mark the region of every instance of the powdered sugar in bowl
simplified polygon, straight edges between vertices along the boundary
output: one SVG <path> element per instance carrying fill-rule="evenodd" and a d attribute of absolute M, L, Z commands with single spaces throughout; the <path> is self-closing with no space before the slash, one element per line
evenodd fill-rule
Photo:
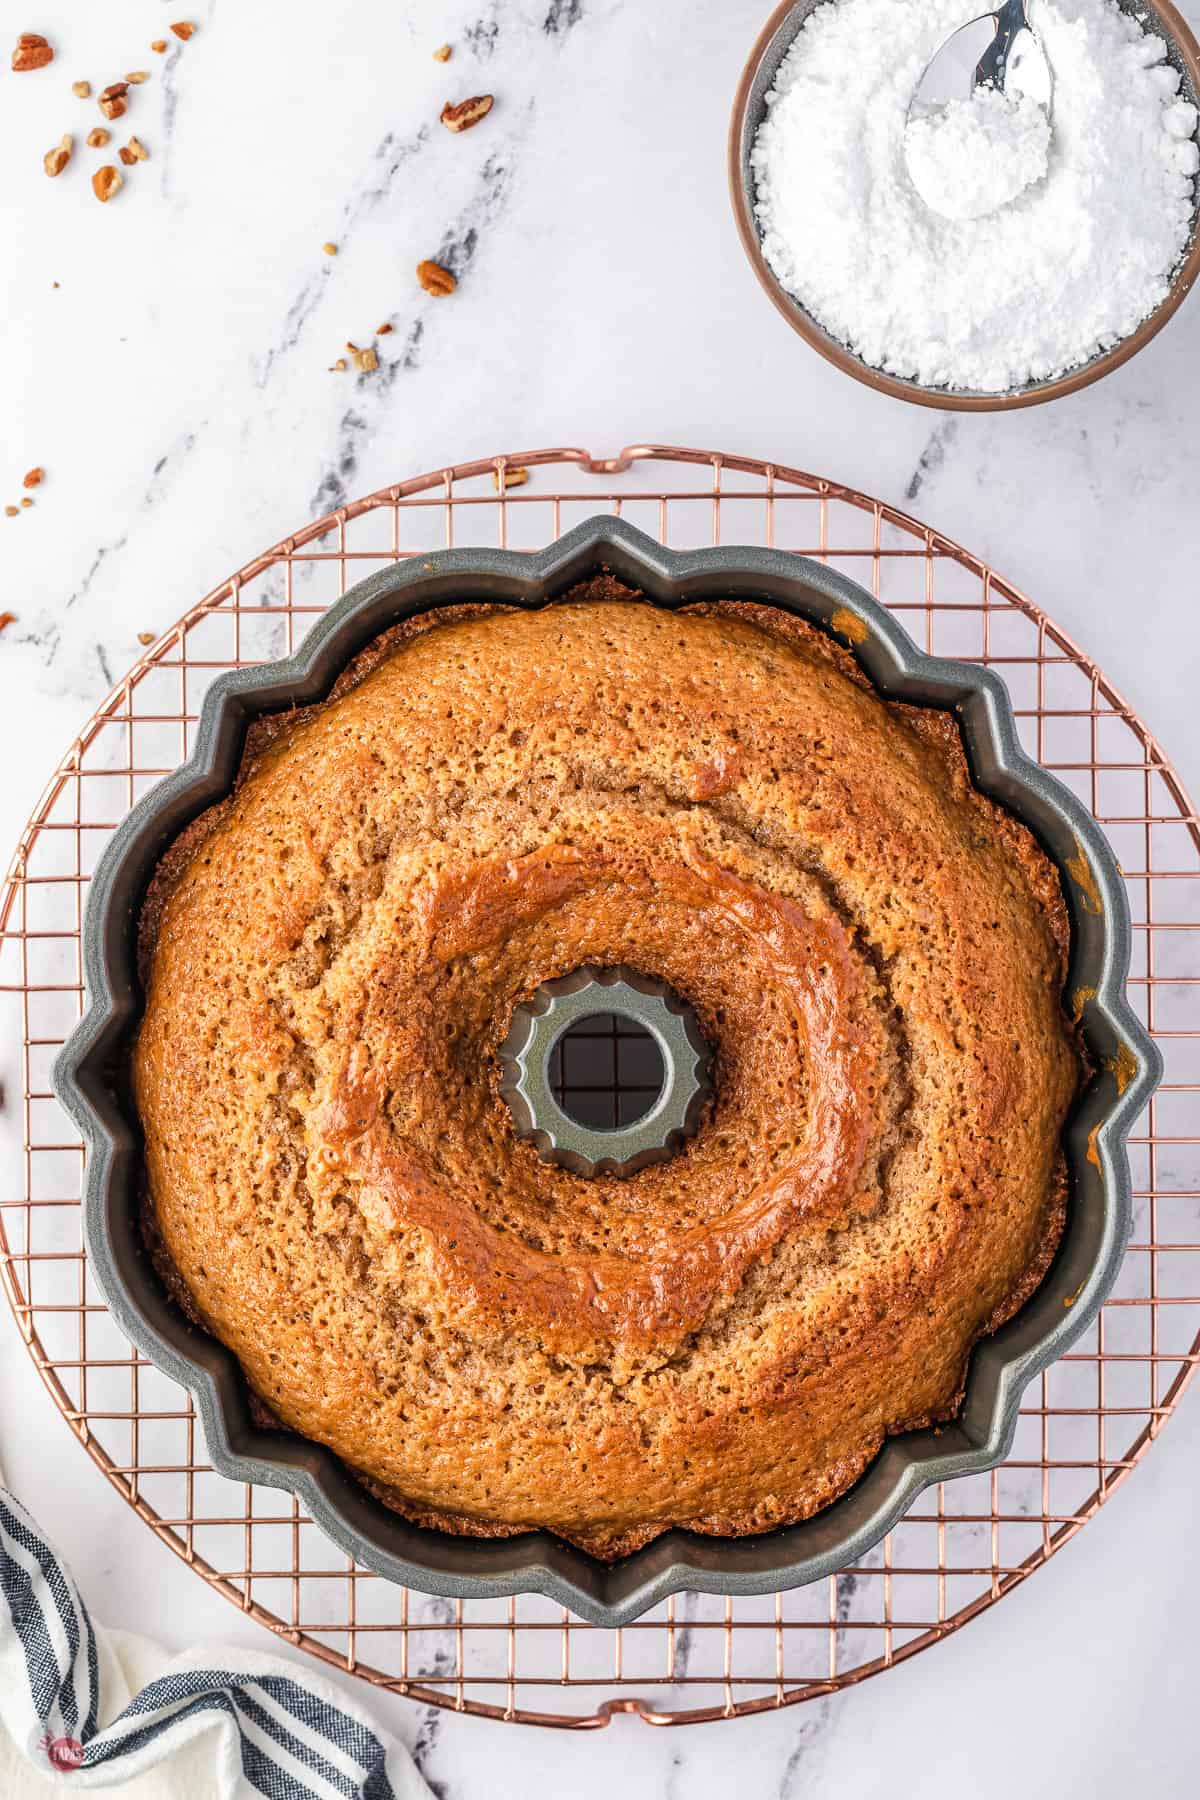
<path fill-rule="evenodd" d="M 938 44 L 971 14 L 967 0 L 788 0 L 769 20 L 746 66 L 735 104 L 730 146 L 732 197 L 742 242 L 764 287 L 789 322 L 830 361 L 881 391 L 926 404 L 964 410 L 1007 408 L 1058 398 L 1109 372 L 1140 349 L 1170 317 L 1200 273 L 1197 209 L 1199 46 L 1169 0 L 1032 0 L 1029 9 L 1055 75 L 1054 132 L 1047 175 L 1009 204 L 981 218 L 942 217 L 923 204 L 906 169 L 902 138 L 909 93 Z"/>

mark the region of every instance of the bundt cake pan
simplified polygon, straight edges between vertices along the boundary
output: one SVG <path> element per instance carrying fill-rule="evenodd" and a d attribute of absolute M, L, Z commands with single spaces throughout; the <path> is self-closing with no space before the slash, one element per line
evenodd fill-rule
<path fill-rule="evenodd" d="M 466 548 L 415 558 L 362 581 L 334 606 L 287 661 L 232 672 L 216 680 L 205 701 L 192 757 L 141 801 L 113 837 L 91 883 L 84 934 L 87 1011 L 55 1066 L 56 1091 L 86 1140 L 85 1229 L 92 1269 L 119 1324 L 142 1352 L 195 1395 L 212 1464 L 227 1477 L 289 1490 L 333 1539 L 366 1567 L 419 1590 L 458 1598 L 538 1592 L 598 1625 L 625 1624 L 670 1593 L 690 1589 L 736 1595 L 766 1593 L 810 1582 L 864 1557 L 929 1484 L 991 1469 L 1006 1458 L 1024 1386 L 1086 1330 L 1115 1280 L 1129 1234 L 1132 1196 L 1124 1136 L 1158 1080 L 1161 1059 L 1124 997 L 1131 939 L 1124 884 L 1105 839 L 1078 799 L 1021 751 L 1006 689 L 991 670 L 924 655 L 890 615 L 853 582 L 815 561 L 773 550 L 724 548 L 676 554 L 611 516 L 585 523 L 536 555 Z M 311 1441 L 256 1425 L 243 1377 L 231 1352 L 186 1320 L 161 1287 L 138 1229 L 141 1141 L 127 1081 L 128 1053 L 142 1004 L 135 963 L 136 916 L 156 862 L 180 829 L 230 789 L 249 721 L 257 715 L 319 700 L 357 650 L 394 622 L 432 608 L 486 600 L 541 608 L 601 570 L 611 572 L 665 607 L 716 597 L 766 602 L 813 622 L 847 644 L 882 695 L 956 712 L 976 785 L 1026 822 L 1061 873 L 1072 923 L 1069 991 L 1082 999 L 1082 1027 L 1095 1073 L 1065 1132 L 1071 1196 L 1063 1240 L 1043 1285 L 1013 1319 L 972 1351 L 962 1412 L 951 1424 L 893 1437 L 850 1491 L 805 1523 L 756 1536 L 725 1540 L 673 1529 L 621 1562 L 604 1565 L 543 1531 L 503 1540 L 465 1538 L 414 1526 L 376 1502 L 331 1453 Z"/>

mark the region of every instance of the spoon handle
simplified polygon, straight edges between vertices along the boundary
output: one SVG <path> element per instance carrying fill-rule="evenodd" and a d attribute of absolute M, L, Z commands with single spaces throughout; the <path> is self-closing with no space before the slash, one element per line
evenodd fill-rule
<path fill-rule="evenodd" d="M 1015 39 L 1021 32 L 1030 29 L 1024 0 L 1006 0 L 995 12 L 996 32 L 994 39 L 977 64 L 974 80 L 974 86 L 990 86 L 1003 91 L 1008 60 Z"/>

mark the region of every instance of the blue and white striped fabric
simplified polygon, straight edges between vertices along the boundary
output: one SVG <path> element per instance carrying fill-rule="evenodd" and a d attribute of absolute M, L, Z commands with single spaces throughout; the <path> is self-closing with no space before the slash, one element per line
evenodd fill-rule
<path fill-rule="evenodd" d="M 133 1781 L 136 1795 L 203 1796 L 205 1800 L 431 1800 L 429 1791 L 404 1748 L 381 1732 L 331 1684 L 282 1659 L 230 1650 L 201 1660 L 194 1655 L 171 1659 L 144 1641 L 96 1628 L 69 1574 L 30 1516 L 13 1496 L 0 1486 L 0 1793 L 26 1799 L 76 1789 L 121 1789 Z"/>

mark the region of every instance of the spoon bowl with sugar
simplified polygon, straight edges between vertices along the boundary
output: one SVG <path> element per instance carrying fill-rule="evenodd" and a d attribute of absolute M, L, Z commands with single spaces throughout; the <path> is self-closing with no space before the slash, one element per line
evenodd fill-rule
<path fill-rule="evenodd" d="M 933 211 L 953 219 L 977 218 L 1008 204 L 1045 176 L 1050 149 L 1053 78 L 1041 41 L 1031 25 L 1025 0 L 1007 0 L 998 8 L 964 24 L 945 39 L 923 71 L 910 102 L 904 130 L 904 153 L 909 174 L 920 197 Z"/>

